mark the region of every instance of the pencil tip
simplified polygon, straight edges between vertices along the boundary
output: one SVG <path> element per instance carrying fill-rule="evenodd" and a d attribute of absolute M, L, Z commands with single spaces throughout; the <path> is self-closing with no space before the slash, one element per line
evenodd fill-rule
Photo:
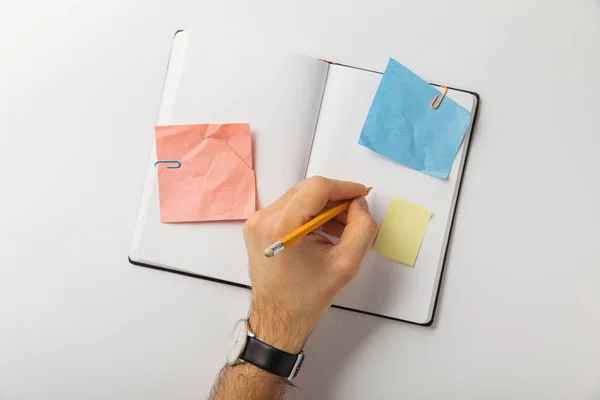
<path fill-rule="evenodd" d="M 264 250 L 264 255 L 267 257 L 273 257 L 274 255 L 274 251 L 273 249 L 269 247 Z"/>

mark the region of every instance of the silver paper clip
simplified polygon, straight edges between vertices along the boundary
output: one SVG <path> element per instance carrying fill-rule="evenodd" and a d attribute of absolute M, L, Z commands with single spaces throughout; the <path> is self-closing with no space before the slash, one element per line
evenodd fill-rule
<path fill-rule="evenodd" d="M 175 163 L 178 165 L 174 166 L 168 166 L 165 168 L 171 169 L 175 169 L 180 168 L 181 164 L 179 161 L 175 160 L 160 160 L 155 162 L 155 167 L 160 163 Z"/>

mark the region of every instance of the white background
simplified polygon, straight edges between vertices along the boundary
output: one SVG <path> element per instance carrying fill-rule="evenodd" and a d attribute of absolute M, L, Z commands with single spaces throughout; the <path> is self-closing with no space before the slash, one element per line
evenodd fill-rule
<path fill-rule="evenodd" d="M 245 313 L 249 296 L 246 291 L 129 265 L 126 259 L 152 140 L 147 140 L 156 119 L 171 39 L 176 28 L 260 33 L 298 51 L 375 68 L 371 60 L 393 55 L 428 80 L 478 91 L 482 97 L 480 118 L 472 144 L 435 328 L 422 328 L 336 310 L 327 312 L 305 347 L 307 356 L 294 397 L 300 399 L 441 399 L 600 399 L 600 160 L 600 2 L 596 0 L 458 0 L 256 1 L 145 0 L 51 1 L 3 0 L 0 4 L 0 322 L 0 399 L 195 399 L 205 397 L 224 358 L 224 349 L 235 320 Z"/>

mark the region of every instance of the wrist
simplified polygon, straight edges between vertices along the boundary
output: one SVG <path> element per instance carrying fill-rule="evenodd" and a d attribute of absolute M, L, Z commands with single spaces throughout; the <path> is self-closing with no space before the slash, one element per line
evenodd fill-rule
<path fill-rule="evenodd" d="M 259 340 L 276 348 L 291 354 L 297 354 L 301 352 L 308 337 L 313 327 L 314 322 L 300 318 L 296 318 L 280 307 L 276 307 L 268 302 L 259 300 L 253 298 L 252 304 L 248 319 L 250 330 L 255 336 Z"/>

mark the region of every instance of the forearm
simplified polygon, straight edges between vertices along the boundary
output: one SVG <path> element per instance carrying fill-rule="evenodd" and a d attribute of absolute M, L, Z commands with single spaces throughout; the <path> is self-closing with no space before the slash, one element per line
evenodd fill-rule
<path fill-rule="evenodd" d="M 233 366 L 226 365 L 221 371 L 210 397 L 211 400 L 236 400 L 241 398 L 251 400 L 277 400 L 282 399 L 288 384 L 286 379 L 274 375 L 260 369 L 250 364 L 240 364 Z"/>
<path fill-rule="evenodd" d="M 251 308 L 248 318 L 251 331 L 255 334 L 256 338 L 277 348 L 292 354 L 297 354 L 302 350 L 315 322 L 313 319 L 298 316 L 294 317 L 281 306 L 272 302 L 257 294 L 253 293 Z"/>
<path fill-rule="evenodd" d="M 211 400 L 248 399 L 281 399 L 287 387 L 291 386 L 286 378 L 277 376 L 263 370 L 251 364 L 244 363 L 232 366 L 226 365 L 221 371 L 212 392 Z M 300 353 L 310 332 L 311 327 L 294 320 L 280 310 L 275 311 L 273 305 L 253 298 L 251 310 L 249 317 L 249 325 L 256 338 L 277 348 L 292 354 Z"/>
<path fill-rule="evenodd" d="M 329 307 L 339 293 L 355 276 L 376 235 L 377 225 L 368 212 L 368 204 L 363 196 L 369 192 L 363 184 L 313 177 L 296 185 L 271 205 L 256 212 L 245 222 L 243 231 L 249 258 L 249 273 L 252 286 L 252 305 L 249 317 L 236 323 L 227 355 L 228 362 L 234 364 L 223 368 L 211 395 L 211 400 L 248 399 L 281 399 L 290 380 L 295 378 L 304 361 L 303 346 L 319 318 Z M 325 232 L 340 239 L 336 244 L 318 234 L 309 234 L 275 257 L 265 257 L 265 248 L 313 219 L 327 204 L 351 199 L 347 212 L 341 219 L 331 220 L 321 228 Z M 242 359 L 262 366 L 265 370 L 248 363 L 240 363 Z"/>

